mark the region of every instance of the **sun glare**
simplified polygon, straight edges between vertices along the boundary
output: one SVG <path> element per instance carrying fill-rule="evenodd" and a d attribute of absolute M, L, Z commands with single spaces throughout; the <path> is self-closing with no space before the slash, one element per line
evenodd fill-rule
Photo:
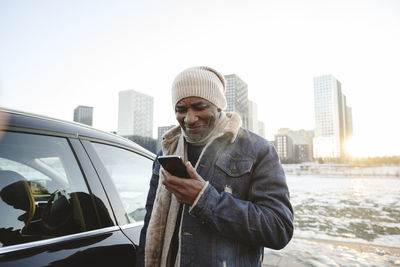
<path fill-rule="evenodd" d="M 352 137 L 345 143 L 345 150 L 348 155 L 352 157 L 364 157 L 368 156 L 368 153 L 366 153 L 365 148 L 365 144 L 362 143 L 364 142 L 359 142 L 359 139 Z"/>
<path fill-rule="evenodd" d="M 373 140 L 363 140 L 362 138 L 353 136 L 353 137 L 348 140 L 345 144 L 345 150 L 347 154 L 351 157 L 356 157 L 360 158 L 367 157 L 386 156 L 391 154 L 390 152 L 390 148 L 388 147 L 380 145 L 375 144 Z M 386 147 L 386 151 L 384 151 L 385 149 L 384 148 Z"/>

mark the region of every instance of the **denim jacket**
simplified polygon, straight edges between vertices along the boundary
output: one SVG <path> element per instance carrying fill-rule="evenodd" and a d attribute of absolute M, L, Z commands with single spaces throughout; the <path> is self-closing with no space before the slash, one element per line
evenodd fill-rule
<path fill-rule="evenodd" d="M 278 155 L 272 145 L 266 140 L 248 131 L 241 128 L 234 142 L 229 142 L 228 136 L 223 136 L 214 140 L 201 157 L 197 169 L 200 176 L 210 182 L 194 207 L 189 211 L 190 206 L 184 205 L 182 222 L 180 234 L 181 242 L 181 266 L 261 266 L 263 257 L 263 247 L 274 249 L 282 249 L 290 240 L 293 233 L 293 210 L 289 200 L 289 193 L 284 172 L 279 161 Z M 143 265 L 144 250 L 146 237 L 146 232 L 151 214 L 158 183 L 160 165 L 156 159 L 153 165 L 153 173 L 150 184 L 150 188 L 146 204 L 146 214 L 137 255 L 139 266 Z"/>

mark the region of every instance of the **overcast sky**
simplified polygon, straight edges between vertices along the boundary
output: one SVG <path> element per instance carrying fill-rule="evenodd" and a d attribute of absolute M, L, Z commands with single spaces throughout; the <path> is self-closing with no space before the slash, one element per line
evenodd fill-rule
<path fill-rule="evenodd" d="M 133 89 L 154 97 L 154 137 L 158 126 L 175 124 L 170 98 L 170 86 L 176 74 L 188 67 L 207 64 L 225 74 L 235 73 L 248 84 L 249 98 L 258 104 L 259 118 L 266 126 L 266 137 L 271 140 L 279 128 L 314 130 L 314 110 L 313 77 L 332 73 L 342 84 L 342 90 L 353 110 L 354 131 L 353 152 L 358 155 L 400 155 L 399 129 L 400 101 L 400 1 L 372 0 L 300 1 L 271 0 L 215 1 L 169 1 L 98 1 L 44 1 L 0 0 L 0 106 L 22 110 L 67 120 L 73 120 L 73 109 L 79 105 L 94 106 L 94 127 L 107 131 L 117 130 L 118 91 Z"/>

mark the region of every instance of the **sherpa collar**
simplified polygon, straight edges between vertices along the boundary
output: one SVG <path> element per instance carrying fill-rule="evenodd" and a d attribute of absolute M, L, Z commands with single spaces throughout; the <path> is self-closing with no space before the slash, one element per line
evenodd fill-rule
<path fill-rule="evenodd" d="M 222 112 L 222 116 L 226 116 L 226 120 L 222 131 L 222 135 L 228 135 L 230 139 L 230 143 L 234 142 L 237 136 L 239 130 L 242 124 L 242 121 L 239 114 L 235 112 Z M 174 127 L 165 133 L 162 138 L 163 139 L 161 145 L 163 153 L 172 150 L 176 150 L 177 142 L 182 133 L 179 125 Z M 171 150 L 171 146 L 173 146 L 172 148 Z"/>

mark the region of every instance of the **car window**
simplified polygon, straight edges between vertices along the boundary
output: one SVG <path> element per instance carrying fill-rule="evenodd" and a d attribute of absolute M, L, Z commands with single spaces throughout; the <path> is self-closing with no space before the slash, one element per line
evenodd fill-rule
<path fill-rule="evenodd" d="M 97 228 L 98 221 L 94 212 L 93 203 L 81 171 L 67 139 L 63 138 L 22 133 L 6 132 L 0 142 L 0 210 L 1 214 L 0 221 L 0 247 L 77 233 Z"/>
<path fill-rule="evenodd" d="M 131 223 L 142 221 L 144 220 L 146 199 L 149 188 L 149 182 L 151 177 L 153 161 L 143 156 L 128 150 L 113 146 L 97 143 L 93 143 L 95 149 L 116 186 L 118 192 L 122 202 L 129 221 Z"/>

